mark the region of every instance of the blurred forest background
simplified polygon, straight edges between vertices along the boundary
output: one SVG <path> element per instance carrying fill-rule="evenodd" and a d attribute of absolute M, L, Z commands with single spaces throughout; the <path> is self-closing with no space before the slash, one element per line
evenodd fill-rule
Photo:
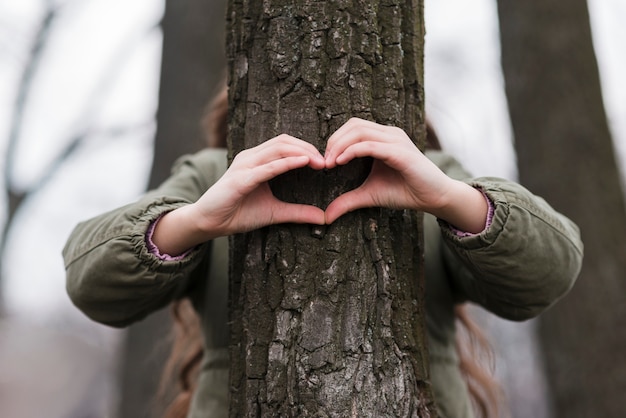
<path fill-rule="evenodd" d="M 65 293 L 61 248 L 76 222 L 128 202 L 165 178 L 175 157 L 203 146 L 199 118 L 222 76 L 224 0 L 137 0 L 131 3 L 118 0 L 0 0 L 0 178 L 3 184 L 0 259 L 0 417 L 143 417 L 154 392 L 165 346 L 150 344 L 155 335 L 168 335 L 166 314 L 127 330 L 115 330 L 92 323 L 72 306 Z M 626 407 L 626 361 L 621 353 L 626 345 L 625 283 L 626 253 L 624 196 L 626 153 L 626 55 L 623 45 L 626 34 L 626 3 L 621 0 L 530 0 L 518 5 L 506 0 L 426 0 L 426 78 L 427 110 L 446 148 L 476 175 L 517 179 L 579 223 L 586 246 L 585 268 L 571 295 L 540 319 L 520 324 L 503 321 L 474 310 L 492 338 L 497 357 L 497 372 L 507 391 L 514 418 L 618 417 Z"/>

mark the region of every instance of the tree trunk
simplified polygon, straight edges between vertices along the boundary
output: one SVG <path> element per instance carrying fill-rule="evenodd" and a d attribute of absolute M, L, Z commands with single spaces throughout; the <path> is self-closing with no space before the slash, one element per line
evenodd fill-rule
<path fill-rule="evenodd" d="M 540 333 L 545 350 L 549 381 L 552 388 L 556 416 L 572 418 L 581 417 L 623 417 L 623 395 L 626 391 L 626 357 L 620 354 L 626 345 L 626 305 L 622 301 L 626 286 L 623 276 L 626 266 L 626 211 L 610 134 L 603 105 L 598 71 L 593 48 L 586 0 L 576 0 L 565 3 L 557 0 L 539 0 L 520 2 L 499 0 L 499 9 L 502 43 L 502 57 L 507 93 L 515 136 L 521 182 L 573 219 L 580 226 L 585 246 L 585 260 L 579 280 L 570 294 L 540 319 Z"/>
<path fill-rule="evenodd" d="M 225 0 L 168 0 L 162 22 L 163 36 L 163 45 L 159 102 L 153 164 L 148 187 L 153 189 L 169 176 L 174 160 L 185 153 L 195 152 L 206 145 L 201 127 L 201 120 L 208 102 L 223 77 L 225 62 L 223 42 L 224 32 Z M 162 310 L 133 325 L 129 329 L 124 349 L 121 379 L 121 392 L 120 417 L 136 418 L 150 416 L 155 404 L 161 372 L 170 349 L 168 340 L 171 324 L 169 311 Z"/>
<path fill-rule="evenodd" d="M 349 213 L 330 226 L 280 225 L 233 237 L 231 244 L 231 317 L 232 321 L 231 416 L 291 416 L 428 417 L 436 415 L 429 387 L 424 322 L 422 247 L 420 217 L 414 212 L 370 209 Z M 421 0 L 405 2 L 313 1 L 287 2 L 274 0 L 230 2 L 227 17 L 227 55 L 230 79 L 230 156 L 283 132 L 307 140 L 324 151 L 326 138 L 352 115 L 404 128 L 413 139 L 423 140 L 423 5 Z M 274 193 L 281 199 L 325 207 L 337 195 L 360 184 L 369 172 L 371 161 L 363 159 L 332 171 L 295 170 L 271 182 Z"/>
<path fill-rule="evenodd" d="M 224 43 L 224 21 L 226 4 L 225 0 L 167 0 L 165 13 L 162 21 L 163 37 L 163 46 L 159 100 L 157 119 L 158 127 L 155 140 L 155 149 L 149 188 L 155 187 L 168 177 L 174 160 L 183 154 L 196 152 L 207 145 L 201 123 L 208 101 L 215 95 L 217 87 L 224 77 L 225 62 Z"/>

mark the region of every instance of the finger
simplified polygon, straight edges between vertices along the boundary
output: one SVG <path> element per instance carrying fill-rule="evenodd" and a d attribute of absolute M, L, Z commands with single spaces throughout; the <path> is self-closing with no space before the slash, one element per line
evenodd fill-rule
<path fill-rule="evenodd" d="M 309 165 L 310 159 L 308 156 L 304 156 L 289 156 L 267 162 L 258 166 L 254 167 L 247 172 L 247 176 L 242 180 L 243 184 L 247 186 L 247 188 L 252 189 L 286 172 Z"/>
<path fill-rule="evenodd" d="M 393 143 L 404 143 L 408 138 L 402 129 L 381 125 L 376 123 L 359 119 L 353 118 L 332 135 L 329 139 L 324 157 L 327 168 L 333 168 L 337 163 L 336 158 L 344 152 L 346 148 L 358 143 L 365 142 L 378 142 L 386 144 Z"/>
<path fill-rule="evenodd" d="M 362 188 L 357 188 L 339 196 L 329 204 L 325 211 L 326 223 L 330 224 L 343 215 L 349 212 L 362 208 L 377 206 L 369 193 Z"/>
<path fill-rule="evenodd" d="M 272 218 L 272 224 L 287 223 L 304 223 L 322 225 L 325 223 L 325 215 L 324 211 L 317 207 L 310 205 L 288 203 L 280 201 L 277 201 Z"/>
<path fill-rule="evenodd" d="M 282 134 L 269 140 L 264 143 L 272 147 L 274 143 L 282 143 L 294 145 L 301 147 L 305 152 L 310 153 L 311 156 L 321 156 L 320 151 L 312 144 L 299 138 L 297 138 L 287 134 Z"/>
<path fill-rule="evenodd" d="M 367 157 L 371 157 L 382 162 L 386 165 L 396 170 L 401 171 L 413 162 L 413 151 L 417 151 L 417 148 L 411 149 L 399 144 L 393 144 L 370 141 L 366 142 L 360 142 L 350 145 L 339 154 L 335 159 L 335 164 L 340 165 L 344 165 L 356 158 Z"/>
<path fill-rule="evenodd" d="M 355 130 L 361 127 L 367 126 L 362 119 L 356 118 L 351 118 L 341 126 L 328 138 L 324 155 L 326 161 L 333 163 L 338 151 L 339 143 L 343 141 L 344 142 L 349 138 L 356 138 L 359 136 L 355 134 Z M 372 129 L 376 129 L 374 126 Z"/>
<path fill-rule="evenodd" d="M 237 155 L 236 160 L 239 164 L 249 167 L 261 165 L 276 159 L 293 156 L 309 156 L 311 167 L 315 169 L 322 169 L 325 165 L 323 158 L 319 152 L 312 144 L 288 135 L 281 135 L 265 142 L 255 147 L 242 151 Z"/>
<path fill-rule="evenodd" d="M 328 143 L 332 146 L 337 139 L 345 135 L 350 132 L 359 131 L 376 131 L 383 132 L 390 127 L 383 125 L 379 124 L 375 122 L 354 117 L 351 118 L 332 134 L 329 138 Z"/>
<path fill-rule="evenodd" d="M 316 150 L 312 150 L 299 144 L 287 143 L 274 143 L 273 145 L 261 147 L 261 146 L 246 150 L 237 155 L 231 166 L 234 169 L 250 169 L 270 163 L 273 161 L 291 157 L 307 157 L 309 164 L 315 169 L 322 169 L 325 165 L 322 155 Z"/>

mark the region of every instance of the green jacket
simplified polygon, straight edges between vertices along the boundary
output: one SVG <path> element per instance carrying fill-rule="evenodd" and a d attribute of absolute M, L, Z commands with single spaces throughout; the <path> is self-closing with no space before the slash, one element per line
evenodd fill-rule
<path fill-rule="evenodd" d="M 180 260 L 163 261 L 148 250 L 145 237 L 150 224 L 163 213 L 193 202 L 219 178 L 226 169 L 226 154 L 224 150 L 207 149 L 178 161 L 170 178 L 156 190 L 148 193 L 139 201 L 79 224 L 69 238 L 63 252 L 67 274 L 67 290 L 75 305 L 95 321 L 118 327 L 126 326 L 165 306 L 177 297 L 190 296 L 202 320 L 206 348 L 197 392 L 192 403 L 191 417 L 227 416 L 228 338 L 226 320 L 228 239 L 220 238 L 195 249 Z M 442 417 L 459 418 L 472 416 L 468 392 L 460 374 L 454 345 L 455 327 L 454 304 L 464 301 L 472 301 L 501 317 L 513 320 L 523 320 L 534 317 L 553 304 L 571 288 L 580 269 L 583 248 L 577 226 L 554 210 L 542 199 L 515 183 L 495 178 L 479 178 L 466 181 L 484 192 L 494 205 L 493 221 L 480 235 L 460 236 L 444 223 L 429 215 L 425 216 L 426 309 L 432 385 Z M 427 156 L 452 178 L 467 179 L 468 175 L 454 159 L 440 152 L 428 152 Z"/>

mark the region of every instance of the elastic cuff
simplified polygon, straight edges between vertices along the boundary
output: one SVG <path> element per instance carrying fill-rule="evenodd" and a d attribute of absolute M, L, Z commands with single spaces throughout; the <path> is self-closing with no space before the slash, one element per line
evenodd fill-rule
<path fill-rule="evenodd" d="M 181 254 L 177 256 L 173 256 L 166 254 L 161 253 L 159 249 L 153 241 L 153 236 L 156 226 L 159 221 L 165 214 L 163 214 L 151 222 L 148 228 L 145 236 L 146 244 L 148 251 L 155 256 L 161 260 L 166 261 L 179 261 L 185 258 L 192 250 L 188 250 Z"/>

